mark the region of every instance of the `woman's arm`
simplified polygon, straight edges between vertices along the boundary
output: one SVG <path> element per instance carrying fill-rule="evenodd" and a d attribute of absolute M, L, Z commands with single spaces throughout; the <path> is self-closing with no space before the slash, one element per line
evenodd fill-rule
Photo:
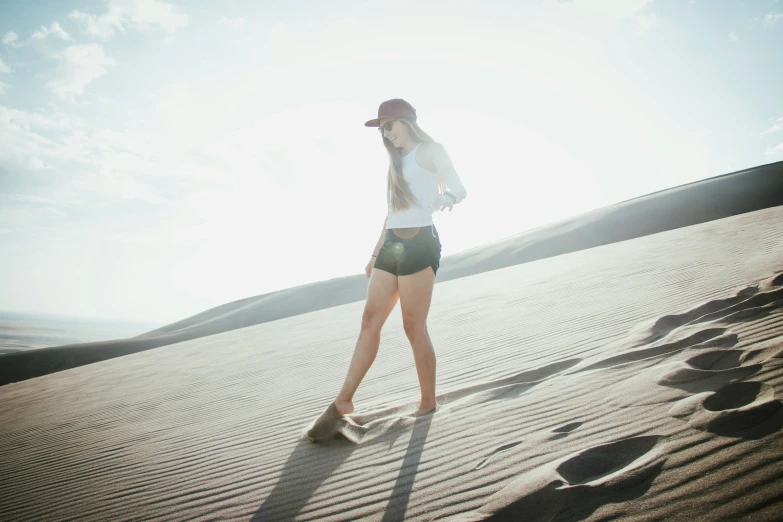
<path fill-rule="evenodd" d="M 466 196 L 466 190 L 464 185 L 458 175 L 449 156 L 444 147 L 440 143 L 433 147 L 433 160 L 438 173 L 444 180 L 449 191 L 455 195 L 455 204 L 461 202 Z"/>
<path fill-rule="evenodd" d="M 378 254 L 384 242 L 386 233 L 386 226 L 388 215 L 384 222 L 384 226 L 382 232 L 378 241 L 373 251 L 372 257 L 366 266 L 365 271 L 367 278 L 370 278 L 372 273 L 373 267 Z"/>
<path fill-rule="evenodd" d="M 383 228 L 379 239 L 373 251 L 373 256 L 377 256 L 385 240 L 386 231 L 386 227 L 388 216 L 385 218 Z"/>

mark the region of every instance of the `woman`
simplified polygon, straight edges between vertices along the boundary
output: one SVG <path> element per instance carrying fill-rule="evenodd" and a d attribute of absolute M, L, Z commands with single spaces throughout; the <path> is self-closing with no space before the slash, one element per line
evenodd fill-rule
<path fill-rule="evenodd" d="M 337 412 L 343 415 L 353 412 L 352 397 L 377 355 L 382 327 L 399 298 L 405 332 L 412 346 L 421 392 L 420 404 L 414 415 L 419 417 L 436 409 L 435 383 L 436 377 L 436 362 L 434 350 L 427 331 L 426 322 L 441 251 L 440 241 L 432 220 L 433 211 L 448 209 L 465 198 L 466 192 L 443 146 L 433 141 L 416 123 L 416 110 L 403 99 L 391 99 L 380 104 L 377 118 L 364 123 L 369 127 L 378 127 L 390 159 L 387 183 L 388 212 L 382 232 L 366 267 L 366 276 L 370 278 L 359 338 L 342 388 L 334 402 Z"/>

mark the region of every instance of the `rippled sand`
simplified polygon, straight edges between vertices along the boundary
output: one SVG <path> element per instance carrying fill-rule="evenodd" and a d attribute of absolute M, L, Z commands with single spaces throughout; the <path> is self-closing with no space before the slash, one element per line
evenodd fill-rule
<path fill-rule="evenodd" d="M 313 427 L 340 387 L 353 349 L 364 303 L 353 303 L 154 349 L 0 387 L 0 520 L 560 520 L 654 519 L 687 520 L 779 519 L 783 500 L 783 207 L 777 207 L 440 283 L 436 287 L 428 326 L 438 357 L 439 409 L 433 414 L 414 419 L 419 390 L 412 355 L 396 309 L 384 328 L 379 355 L 355 397 L 356 414 L 344 418 L 333 412 Z M 318 443 L 309 441 L 306 430 L 314 428 Z"/>

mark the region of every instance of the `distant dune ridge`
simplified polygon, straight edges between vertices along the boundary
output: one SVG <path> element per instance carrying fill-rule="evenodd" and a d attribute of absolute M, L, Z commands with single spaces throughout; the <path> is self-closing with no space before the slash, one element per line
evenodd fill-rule
<path fill-rule="evenodd" d="M 93 342 L 137 335 L 154 327 L 156 323 L 143 323 L 106 319 L 60 316 L 41 314 L 0 311 L 0 353 L 6 353 L 86 342 Z"/>
<path fill-rule="evenodd" d="M 399 313 L 390 315 L 377 357 L 355 397 L 356 415 L 342 416 L 329 409 L 350 361 L 363 301 L 318 310 L 0 386 L 0 520 L 78 520 L 397 521 L 437 521 L 780 520 L 783 500 L 783 205 L 464 277 L 437 285 L 427 326 L 438 355 L 438 411 L 414 419 L 419 390 L 414 365 Z"/>
<path fill-rule="evenodd" d="M 442 261 L 437 283 L 545 258 L 776 206 L 783 205 L 783 162 L 777 162 L 669 189 L 613 205 L 520 234 L 501 241 L 446 257 Z M 6 384 L 150 349 L 362 300 L 366 296 L 367 281 L 364 275 L 356 275 L 291 288 L 226 304 L 133 338 L 61 346 L 0 355 L 0 385 Z"/>

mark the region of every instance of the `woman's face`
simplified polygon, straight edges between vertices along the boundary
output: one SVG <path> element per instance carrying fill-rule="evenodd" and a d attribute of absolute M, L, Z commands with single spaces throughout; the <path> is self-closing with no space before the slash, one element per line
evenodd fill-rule
<path fill-rule="evenodd" d="M 380 119 L 380 130 L 387 139 L 397 148 L 402 148 L 407 144 L 410 139 L 410 135 L 408 127 L 402 121 L 390 119 Z M 388 127 L 391 126 L 391 130 L 387 130 L 384 126 Z M 390 121 L 391 125 L 387 125 Z"/>

